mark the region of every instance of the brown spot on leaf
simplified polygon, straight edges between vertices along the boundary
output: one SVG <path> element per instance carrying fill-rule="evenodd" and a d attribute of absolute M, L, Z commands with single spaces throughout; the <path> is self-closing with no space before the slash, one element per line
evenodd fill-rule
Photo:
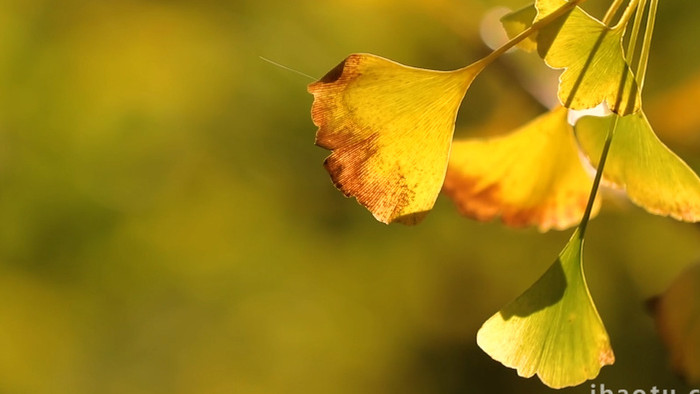
<path fill-rule="evenodd" d="M 496 217 L 499 213 L 499 189 L 497 185 L 492 185 L 482 188 L 478 188 L 478 183 L 479 179 L 465 177 L 447 167 L 448 169 L 442 191 L 454 201 L 461 214 L 475 219 L 481 221 L 489 221 Z"/>
<path fill-rule="evenodd" d="M 329 145 L 336 146 L 332 153 L 324 162 L 324 166 L 329 173 L 335 186 L 348 197 L 355 197 L 359 203 L 368 208 L 380 222 L 390 223 L 409 202 L 412 194 L 398 168 L 389 175 L 384 176 L 369 169 L 369 162 L 376 153 L 374 145 L 376 134 L 366 139 L 354 142 L 344 141 L 328 141 Z M 416 224 L 420 219 L 415 214 L 395 219 L 405 224 Z"/>
<path fill-rule="evenodd" d="M 319 81 L 325 83 L 331 83 L 337 81 L 341 76 L 347 59 L 345 59 L 320 79 Z"/>
<path fill-rule="evenodd" d="M 608 348 L 603 352 L 599 355 L 599 361 L 601 366 L 610 365 L 614 364 L 615 360 L 615 357 L 613 352 L 612 349 Z"/>

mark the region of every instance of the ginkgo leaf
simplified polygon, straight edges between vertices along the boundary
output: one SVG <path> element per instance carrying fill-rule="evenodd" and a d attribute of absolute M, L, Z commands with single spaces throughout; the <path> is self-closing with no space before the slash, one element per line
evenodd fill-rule
<path fill-rule="evenodd" d="M 503 222 L 511 226 L 536 226 L 543 232 L 551 228 L 562 229 L 577 224 L 583 215 L 592 185 L 592 179 L 585 171 L 582 165 L 572 127 L 567 123 L 567 110 L 561 106 L 540 116 L 512 133 L 505 136 L 485 139 L 454 141 L 443 191 L 454 200 L 459 210 L 467 216 L 486 221 L 500 215 Z M 599 208 L 597 203 L 594 212 Z"/>
<path fill-rule="evenodd" d="M 477 344 L 489 355 L 506 366 L 517 369 L 519 376 L 530 377 L 537 374 L 543 383 L 553 388 L 559 388 L 577 385 L 598 375 L 601 368 L 614 362 L 614 356 L 607 333 L 590 296 L 582 268 L 582 240 L 577 230 L 554 263 L 537 282 L 520 296 L 486 321 L 477 334 Z"/>
<path fill-rule="evenodd" d="M 531 26 L 537 14 L 537 10 L 533 4 L 532 4 L 517 10 L 509 13 L 502 17 L 500 20 L 509 38 L 513 38 L 524 31 Z M 536 51 L 537 47 L 537 32 L 534 32 L 517 45 L 518 47 L 528 52 Z"/>
<path fill-rule="evenodd" d="M 367 207 L 379 221 L 386 223 L 397 221 L 410 224 L 419 222 L 433 206 L 444 180 L 457 111 L 470 84 L 483 67 L 480 63 L 450 72 L 435 71 L 410 67 L 370 54 L 352 54 L 320 80 L 309 85 L 308 89 L 315 97 L 312 107 L 312 119 L 319 128 L 316 135 L 317 145 L 333 151 L 324 164 L 336 186 L 348 196 L 356 197 L 359 203 Z"/>
<path fill-rule="evenodd" d="M 603 175 L 604 180 L 614 186 L 624 189 L 631 201 L 654 214 L 672 217 L 679 220 L 691 222 L 700 221 L 700 180 L 690 167 L 670 150 L 658 139 L 644 113 L 638 113 L 618 118 L 614 136 L 610 148 Z M 576 135 L 581 146 L 595 167 L 600 156 L 607 132 L 616 115 L 604 117 L 595 117 L 587 116 L 579 119 L 575 127 Z"/>
<path fill-rule="evenodd" d="M 658 331 L 669 352 L 673 368 L 691 384 L 700 384 L 700 263 L 684 271 L 671 285 L 665 293 L 655 300 L 653 310 Z"/>
<path fill-rule="evenodd" d="M 625 59 L 622 43 L 625 27 L 610 28 L 578 7 L 540 30 L 537 37 L 539 54 L 551 68 L 564 69 L 560 77 L 558 96 L 564 107 L 579 110 L 591 108 L 605 101 L 612 112 L 622 115 L 630 114 L 639 111 L 641 101 L 637 84 L 633 75 Z M 560 8 L 567 1 L 563 0 L 537 0 L 538 20 Z"/>

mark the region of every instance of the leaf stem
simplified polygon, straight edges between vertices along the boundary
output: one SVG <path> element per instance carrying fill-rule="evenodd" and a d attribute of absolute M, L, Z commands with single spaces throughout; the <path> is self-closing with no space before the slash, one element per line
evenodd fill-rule
<path fill-rule="evenodd" d="M 494 50 L 488 55 L 476 62 L 482 66 L 482 68 L 491 63 L 503 54 L 516 45 L 535 32 L 548 25 L 578 5 L 587 0 L 571 0 L 551 13 L 533 23 L 531 26 L 498 48 Z"/>
<path fill-rule="evenodd" d="M 626 59 L 629 65 L 634 59 L 635 55 L 636 47 L 638 41 L 638 37 L 641 26 L 642 20 L 647 3 L 647 0 L 642 0 L 637 9 L 633 26 L 630 36 L 626 53 Z M 635 70 L 635 75 L 637 74 L 638 70 L 639 69 Z"/>
<path fill-rule="evenodd" d="M 620 7 L 625 0 L 615 0 L 608 9 L 602 21 L 606 26 L 610 24 L 612 20 L 618 11 Z"/>
<path fill-rule="evenodd" d="M 655 21 L 656 13 L 658 6 L 658 0 L 651 0 L 645 31 L 645 35 L 637 69 L 637 81 L 640 91 L 642 90 L 645 80 L 652 38 Z"/>
<path fill-rule="evenodd" d="M 624 28 L 627 24 L 631 18 L 640 0 L 631 0 L 617 24 L 610 29 L 614 30 Z"/>
<path fill-rule="evenodd" d="M 578 234 L 580 239 L 583 240 L 593 207 L 599 187 L 609 150 L 617 125 L 618 121 L 620 117 L 614 114 L 613 113 L 614 119 L 609 128 L 606 137 L 594 180 L 585 211 L 578 228 Z"/>

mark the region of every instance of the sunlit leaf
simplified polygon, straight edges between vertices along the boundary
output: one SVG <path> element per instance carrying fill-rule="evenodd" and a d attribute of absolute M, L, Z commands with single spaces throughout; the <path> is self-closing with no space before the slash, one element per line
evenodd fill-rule
<path fill-rule="evenodd" d="M 509 367 L 515 368 L 520 376 L 529 377 L 537 374 L 544 384 L 554 388 L 559 388 L 576 385 L 597 376 L 601 368 L 614 362 L 614 356 L 607 333 L 589 294 L 582 267 L 582 241 L 577 230 L 556 261 L 532 287 L 485 322 L 477 334 L 477 343 L 491 357 Z"/>
<path fill-rule="evenodd" d="M 700 383 L 700 265 L 694 265 L 675 280 L 664 294 L 657 299 L 654 305 L 654 313 L 658 331 L 670 354 L 671 362 L 674 369 L 691 383 L 696 384 Z"/>
<path fill-rule="evenodd" d="M 561 102 L 565 107 L 580 110 L 594 107 L 604 101 L 613 112 L 624 115 L 638 111 L 641 103 L 636 82 L 625 60 L 622 42 L 624 26 L 614 29 L 609 28 L 599 21 L 577 7 L 540 31 L 537 37 L 539 54 L 551 68 L 566 69 L 561 75 L 558 95 Z M 561 0 L 537 0 L 538 20 L 561 7 L 567 1 Z"/>
<path fill-rule="evenodd" d="M 320 80 L 308 86 L 315 98 L 312 108 L 312 119 L 319 128 L 316 137 L 317 145 L 333 151 L 324 164 L 336 186 L 348 196 L 356 197 L 358 201 L 369 209 L 378 220 L 387 223 L 397 221 L 410 224 L 418 223 L 433 206 L 444 180 L 457 110 L 470 84 L 483 66 L 477 65 L 450 72 L 435 71 L 409 67 L 372 55 L 354 53 Z"/>
<path fill-rule="evenodd" d="M 567 122 L 567 110 L 561 106 L 533 120 L 509 135 L 481 140 L 454 141 L 443 191 L 453 199 L 461 212 L 466 215 L 481 220 L 489 220 L 500 215 L 505 224 L 513 226 L 537 226 L 542 232 L 551 228 L 562 229 L 577 224 L 583 215 L 593 181 L 582 166 L 572 128 Z"/>
<path fill-rule="evenodd" d="M 631 200 L 651 213 L 659 215 L 670 216 L 679 220 L 694 222 L 700 221 L 700 180 L 690 167 L 664 145 L 655 135 L 643 111 L 635 114 L 619 118 L 603 174 L 605 180 L 614 186 L 624 189 Z M 615 114 L 607 117 L 584 117 L 579 120 L 575 127 L 577 137 L 582 148 L 595 166 L 600 155 L 607 131 L 613 121 Z"/>
<path fill-rule="evenodd" d="M 525 7 L 507 14 L 501 18 L 501 22 L 509 38 L 513 38 L 531 26 L 537 14 L 537 10 L 533 3 Z M 526 38 L 518 44 L 518 47 L 528 52 L 536 51 L 537 47 L 537 31 Z"/>

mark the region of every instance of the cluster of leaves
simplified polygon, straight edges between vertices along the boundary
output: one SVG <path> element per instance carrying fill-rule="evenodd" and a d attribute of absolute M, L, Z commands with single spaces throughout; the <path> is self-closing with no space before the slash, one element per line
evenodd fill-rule
<path fill-rule="evenodd" d="M 550 269 L 524 293 L 486 321 L 477 334 L 477 343 L 487 354 L 526 377 L 537 374 L 544 383 L 555 388 L 577 385 L 596 376 L 602 366 L 615 362 L 609 338 L 592 300 L 583 273 L 582 250 L 587 223 L 598 211 L 600 203 L 596 197 L 600 182 L 625 191 L 630 200 L 651 213 L 690 222 L 700 221 L 700 178 L 657 138 L 642 108 L 641 98 L 658 0 L 628 0 L 614 0 L 601 21 L 577 6 L 584 0 L 536 0 L 532 5 L 506 15 L 501 21 L 511 40 L 487 56 L 463 68 L 447 72 L 408 67 L 374 55 L 354 53 L 308 89 L 315 97 L 311 115 L 317 127 L 316 144 L 332 151 L 324 164 L 337 188 L 367 208 L 381 222 L 419 223 L 432 208 L 440 190 L 452 198 L 463 215 L 485 221 L 499 216 L 507 226 L 535 226 L 542 231 L 579 226 Z M 452 141 L 457 111 L 473 80 L 495 59 L 513 47 L 536 52 L 550 68 L 561 69 L 558 96 L 561 104 L 503 137 Z M 569 111 L 607 107 L 607 117 L 584 116 L 572 126 L 567 120 Z M 580 151 L 598 171 L 592 180 L 579 157 Z"/>

